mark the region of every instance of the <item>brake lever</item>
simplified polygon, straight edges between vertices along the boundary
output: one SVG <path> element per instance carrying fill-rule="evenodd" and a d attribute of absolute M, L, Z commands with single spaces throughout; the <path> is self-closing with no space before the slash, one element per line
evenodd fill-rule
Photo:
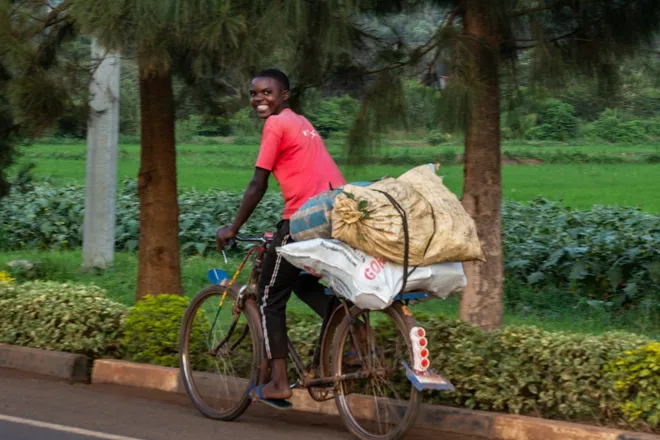
<path fill-rule="evenodd" d="M 229 239 L 227 242 L 227 247 L 231 248 L 229 249 L 234 249 L 237 245 L 237 241 L 234 239 Z M 222 252 L 224 258 L 225 264 L 228 264 L 228 260 L 227 255 L 223 247 Z"/>

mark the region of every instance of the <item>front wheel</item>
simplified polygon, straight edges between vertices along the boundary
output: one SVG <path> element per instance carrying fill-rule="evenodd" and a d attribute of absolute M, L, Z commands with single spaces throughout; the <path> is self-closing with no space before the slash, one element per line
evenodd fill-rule
<path fill-rule="evenodd" d="M 335 400 L 342 420 L 351 433 L 363 440 L 391 440 L 403 438 L 415 421 L 422 398 L 420 393 L 407 378 L 403 362 L 413 366 L 413 351 L 410 332 L 417 325 L 411 313 L 399 303 L 395 303 L 385 310 L 377 312 L 354 308 L 351 314 L 353 318 L 352 323 L 346 318 L 338 328 L 332 352 L 332 365 L 333 377 L 345 377 L 336 384 Z"/>
<path fill-rule="evenodd" d="M 227 421 L 237 418 L 247 409 L 251 401 L 247 391 L 256 384 L 262 357 L 261 330 L 257 305 L 254 300 L 248 299 L 243 310 L 239 312 L 233 312 L 238 292 L 235 288 L 229 290 L 222 306 L 220 306 L 225 290 L 224 286 L 213 285 L 202 290 L 192 299 L 184 316 L 179 339 L 180 367 L 181 375 L 186 391 L 196 407 L 202 414 L 210 418 Z"/>

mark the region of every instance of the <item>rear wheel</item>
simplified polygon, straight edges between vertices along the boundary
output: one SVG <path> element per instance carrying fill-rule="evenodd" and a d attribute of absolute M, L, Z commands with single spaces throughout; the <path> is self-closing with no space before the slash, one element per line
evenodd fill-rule
<path fill-rule="evenodd" d="M 183 319 L 179 344 L 181 376 L 186 390 L 194 404 L 201 413 L 210 418 L 228 421 L 237 418 L 247 409 L 251 401 L 247 390 L 256 384 L 262 356 L 261 331 L 257 305 L 253 299 L 247 299 L 243 311 L 234 313 L 235 301 L 239 292 L 234 288 L 230 289 L 222 307 L 219 307 L 225 290 L 224 286 L 213 285 L 202 290 L 192 299 Z"/>
<path fill-rule="evenodd" d="M 354 318 L 352 324 L 346 318 L 337 330 L 332 353 L 332 374 L 336 377 L 348 374 L 362 374 L 367 377 L 344 380 L 337 383 L 335 397 L 338 410 L 347 428 L 358 438 L 366 440 L 390 440 L 402 438 L 413 425 L 422 399 L 420 392 L 415 389 L 407 378 L 403 362 L 413 366 L 413 354 L 410 332 L 417 323 L 408 311 L 407 315 L 399 302 L 385 310 L 376 312 L 355 308 L 351 313 Z"/>

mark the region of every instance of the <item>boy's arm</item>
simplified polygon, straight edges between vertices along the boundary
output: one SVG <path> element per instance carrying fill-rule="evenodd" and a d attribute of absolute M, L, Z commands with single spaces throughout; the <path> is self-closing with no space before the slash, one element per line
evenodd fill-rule
<path fill-rule="evenodd" d="M 236 216 L 235 220 L 231 226 L 223 228 L 219 228 L 216 232 L 216 240 L 219 249 L 222 249 L 229 239 L 235 238 L 241 227 L 245 224 L 256 207 L 262 199 L 267 190 L 269 177 L 271 172 L 265 169 L 257 167 L 253 176 L 244 193 L 242 201 Z"/>
<path fill-rule="evenodd" d="M 235 220 L 231 226 L 216 230 L 216 239 L 219 249 L 222 249 L 229 239 L 235 238 L 241 227 L 245 224 L 256 207 L 263 197 L 268 187 L 268 180 L 271 172 L 275 167 L 279 157 L 280 147 L 283 134 L 281 125 L 273 118 L 269 118 L 266 122 L 264 127 L 260 149 L 256 164 L 255 172 L 245 192 Z"/>

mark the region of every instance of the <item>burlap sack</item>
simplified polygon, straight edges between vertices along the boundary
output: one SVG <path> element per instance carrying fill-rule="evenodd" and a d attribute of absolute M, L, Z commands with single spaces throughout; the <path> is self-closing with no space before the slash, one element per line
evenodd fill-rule
<path fill-rule="evenodd" d="M 407 215 L 409 235 L 409 266 L 423 265 L 426 261 L 425 252 L 430 245 L 433 234 L 434 225 L 431 206 L 413 186 L 407 183 L 388 178 L 375 183 L 367 188 L 345 185 L 342 193 L 335 198 L 332 216 L 332 237 L 375 257 L 379 257 L 398 264 L 404 264 L 404 231 L 402 218 L 395 207 L 381 191 L 385 192 L 398 202 Z"/>
<path fill-rule="evenodd" d="M 425 256 L 425 265 L 451 261 L 452 262 L 480 260 L 485 262 L 485 257 L 478 237 L 476 225 L 459 200 L 443 183 L 441 178 L 436 174 L 437 168 L 430 165 L 423 165 L 413 169 L 400 176 L 397 180 L 412 185 L 430 204 L 433 208 L 435 219 L 435 234 Z"/>
<path fill-rule="evenodd" d="M 345 186 L 342 193 L 336 197 L 332 217 L 332 237 L 366 253 L 399 264 L 404 262 L 404 235 L 402 217 L 386 196 L 378 191 L 386 192 L 397 201 L 406 213 L 409 233 L 409 266 L 427 266 L 444 262 L 457 262 L 478 260 L 485 261 L 473 219 L 469 216 L 456 196 L 445 187 L 432 165 L 424 165 L 413 169 L 396 179 L 389 178 L 373 184 L 368 188 L 361 188 L 350 185 Z"/>

